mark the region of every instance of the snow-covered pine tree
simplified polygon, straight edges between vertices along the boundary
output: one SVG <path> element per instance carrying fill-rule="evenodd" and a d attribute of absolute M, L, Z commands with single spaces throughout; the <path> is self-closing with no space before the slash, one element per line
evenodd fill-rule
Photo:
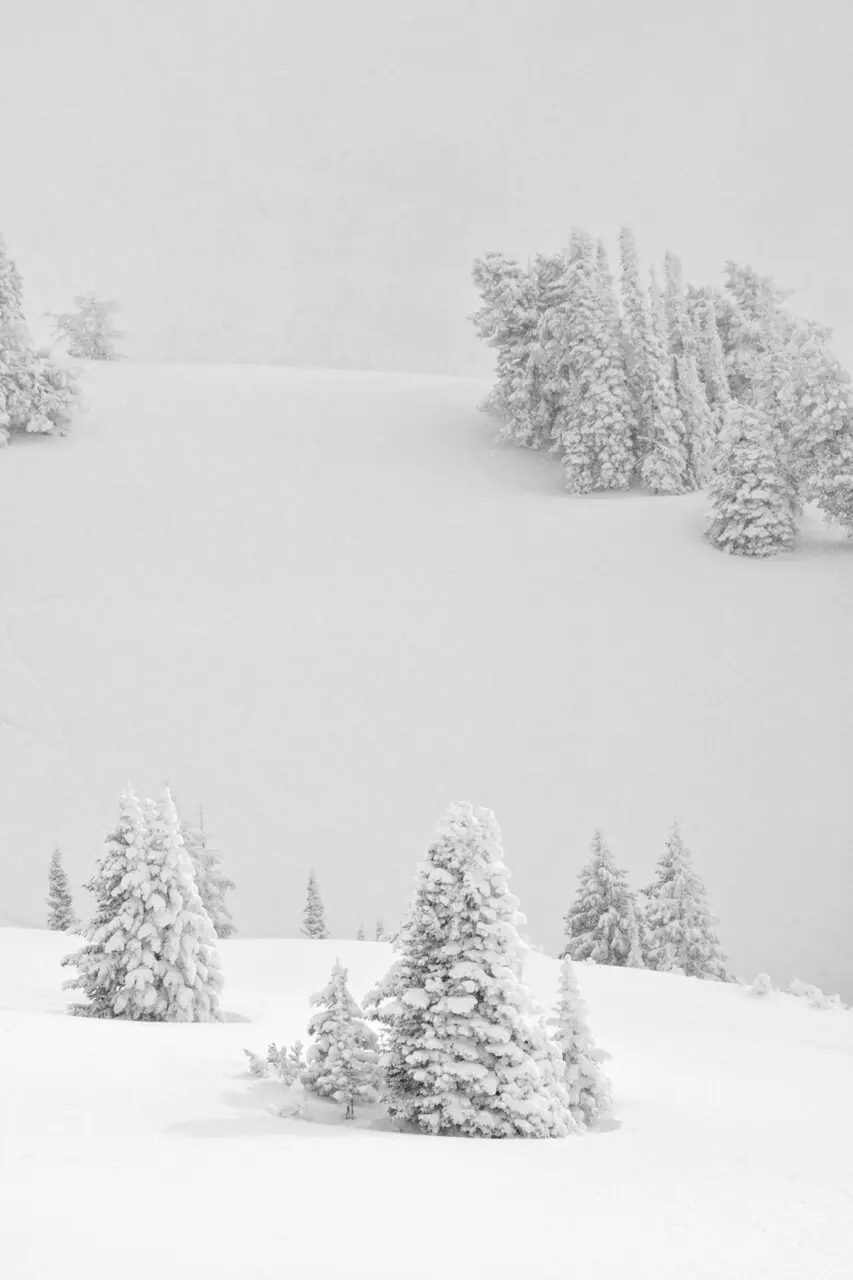
<path fill-rule="evenodd" d="M 564 955 L 561 962 L 557 1002 L 553 1016 L 548 1019 L 548 1025 L 554 1028 L 554 1037 L 562 1055 L 565 1068 L 565 1081 L 569 1094 L 572 1114 L 577 1122 L 585 1127 L 612 1113 L 612 1091 L 610 1082 L 600 1066 L 602 1055 L 597 1048 L 588 1026 L 588 1010 L 579 988 L 576 971 L 570 956 Z"/>
<path fill-rule="evenodd" d="M 708 479 L 711 448 L 715 436 L 714 421 L 699 372 L 700 343 L 689 312 L 680 258 L 668 250 L 665 256 L 665 284 L 664 303 L 670 354 L 673 360 L 676 400 L 681 417 L 684 443 L 687 453 L 686 486 L 692 489 L 702 488 Z"/>
<path fill-rule="evenodd" d="M 498 438 L 511 440 L 521 446 L 538 447 L 538 434 L 530 420 L 526 374 L 531 349 L 536 339 L 539 318 L 537 308 L 535 283 L 516 260 L 503 253 L 490 252 L 474 261 L 473 279 L 484 304 L 471 318 L 480 338 L 497 351 L 496 370 L 497 382 L 482 408 L 497 418 L 500 424 Z"/>
<path fill-rule="evenodd" d="M 57 340 L 66 340 L 69 357 L 102 361 L 115 361 L 124 358 L 117 352 L 115 344 L 124 338 L 125 334 L 115 329 L 112 324 L 111 316 L 118 308 L 118 302 L 99 299 L 94 291 L 74 297 L 75 310 L 64 313 L 46 313 L 52 321 Z"/>
<path fill-rule="evenodd" d="M 715 441 L 725 424 L 726 415 L 732 399 L 726 369 L 725 357 L 717 322 L 717 291 L 689 287 L 687 294 L 688 309 L 694 329 L 698 337 L 698 372 L 704 388 L 707 402 L 713 419 Z"/>
<path fill-rule="evenodd" d="M 34 350 L 24 317 L 22 284 L 21 277 L 0 235 L 0 445 L 7 443 L 12 431 L 47 434 L 56 430 L 61 434 L 68 428 L 79 389 L 69 371 Z"/>
<path fill-rule="evenodd" d="M 300 931 L 304 938 L 321 940 L 329 938 L 329 932 L 326 926 L 324 908 L 315 872 L 312 868 L 309 873 L 302 927 Z"/>
<path fill-rule="evenodd" d="M 780 455 L 780 446 L 769 416 L 758 404 L 730 405 L 726 424 L 715 447 L 710 494 L 712 509 L 705 535 L 715 547 L 730 554 L 764 557 L 790 549 L 796 536 L 796 505 L 787 468 Z"/>
<path fill-rule="evenodd" d="M 631 385 L 637 409 L 636 447 L 640 479 L 645 488 L 660 494 L 680 494 L 688 489 L 688 456 L 672 373 L 671 360 L 652 311 L 652 306 L 642 287 L 635 239 L 631 230 L 624 226 L 620 231 L 620 248 L 622 269 L 621 284 L 626 339 L 631 353 Z"/>
<path fill-rule="evenodd" d="M 385 941 L 386 939 L 385 923 L 383 917 L 379 917 L 376 923 L 375 936 L 376 941 Z"/>
<path fill-rule="evenodd" d="M 623 353 L 615 335 L 600 284 L 593 241 L 589 235 L 576 227 L 572 233 L 568 274 L 568 295 L 565 305 L 549 312 L 543 323 L 544 347 L 560 408 L 553 426 L 568 490 L 584 494 L 596 489 L 628 489 L 635 465 L 632 444 L 633 411 Z"/>
<path fill-rule="evenodd" d="M 450 805 L 419 869 L 413 901 L 394 943 L 399 957 L 383 981 L 364 1000 L 366 1014 L 383 1025 L 384 1100 L 396 1120 L 414 1123 L 426 1132 L 489 1137 L 562 1137 L 576 1130 L 563 1083 L 560 1053 L 548 1034 L 543 1016 L 521 978 L 525 948 L 519 935 L 518 899 L 509 892 L 498 825 L 492 812 L 463 802 Z"/>
<path fill-rule="evenodd" d="M 356 938 L 357 941 L 362 941 L 366 940 L 366 935 L 364 925 L 360 924 L 357 929 Z"/>
<path fill-rule="evenodd" d="M 118 828 L 110 835 L 96 874 L 88 886 L 96 897 L 97 911 L 86 932 L 86 945 L 61 963 L 76 967 L 79 975 L 65 984 L 66 988 L 84 991 L 89 1002 L 72 1006 L 71 1011 L 93 1017 L 151 1021 L 210 1021 L 219 1019 L 219 994 L 222 982 L 213 929 L 194 884 L 191 865 L 183 845 L 177 813 L 167 790 L 159 809 L 150 800 L 141 805 L 129 785 L 121 797 Z"/>
<path fill-rule="evenodd" d="M 538 254 L 534 260 L 531 274 L 534 283 L 537 324 L 534 340 L 531 344 L 523 384 L 523 393 L 528 415 L 531 447 L 553 449 L 554 427 L 560 404 L 560 381 L 555 377 L 551 362 L 553 351 L 549 348 L 547 318 L 556 309 L 565 307 L 568 296 L 568 255 L 561 253 L 556 255 Z"/>
<path fill-rule="evenodd" d="M 790 437 L 791 462 L 794 475 L 805 498 L 816 503 L 827 519 L 838 523 L 853 537 L 853 390 L 849 376 L 829 348 L 830 330 L 803 320 L 797 324 L 788 346 L 794 373 L 793 410 Z"/>
<path fill-rule="evenodd" d="M 198 813 L 198 823 L 194 825 L 181 819 L 181 832 L 192 867 L 196 885 L 204 908 L 210 918 L 217 938 L 221 940 L 231 937 L 236 931 L 230 912 L 225 904 L 225 894 L 235 888 L 234 882 L 224 875 L 221 869 L 221 855 L 210 846 L 208 833 L 205 828 L 203 810 L 200 806 Z"/>
<path fill-rule="evenodd" d="M 719 981 L 728 981 L 723 954 L 714 927 L 716 919 L 708 909 L 704 885 L 693 868 L 690 852 L 684 845 L 677 824 L 674 824 L 665 849 L 657 864 L 655 881 L 646 892 L 648 902 L 644 943 L 644 959 L 647 968 L 664 972 L 683 972 L 686 976 Z"/>
<path fill-rule="evenodd" d="M 621 967 L 643 967 L 634 895 L 628 886 L 626 873 L 616 867 L 612 854 L 604 842 L 600 830 L 593 834 L 590 859 L 580 871 L 578 894 L 564 917 L 566 942 L 560 958 L 567 956 L 574 961 L 590 960 L 596 963 Z"/>
<path fill-rule="evenodd" d="M 74 911 L 72 897 L 67 874 L 63 865 L 60 851 L 57 845 L 54 850 L 50 860 L 48 877 L 49 887 L 47 928 L 51 930 L 76 933 L 80 931 L 80 922 Z"/>
<path fill-rule="evenodd" d="M 327 987 L 311 997 L 311 1004 L 318 1007 L 307 1025 L 313 1041 L 307 1052 L 307 1066 L 302 1075 L 303 1085 L 320 1096 L 331 1097 L 345 1104 L 347 1118 L 353 1118 L 355 1101 L 374 1101 L 378 1097 L 381 1081 L 377 1036 L 364 1020 L 364 1013 L 352 996 L 347 985 L 347 971 L 336 959 Z"/>

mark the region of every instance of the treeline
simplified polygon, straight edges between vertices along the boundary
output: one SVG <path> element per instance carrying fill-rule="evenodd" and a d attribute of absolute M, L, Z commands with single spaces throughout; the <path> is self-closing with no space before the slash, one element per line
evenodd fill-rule
<path fill-rule="evenodd" d="M 769 555 L 792 546 L 804 502 L 810 501 L 853 536 L 853 395 L 849 378 L 830 349 L 830 331 L 787 310 L 784 291 L 749 267 L 727 263 L 723 288 L 686 284 L 679 258 L 667 252 L 661 288 L 653 267 L 648 288 L 643 283 L 634 235 L 625 227 L 620 234 L 621 279 L 618 295 L 603 243 L 576 228 L 565 253 L 537 255 L 527 270 L 505 253 L 488 253 L 474 262 L 473 277 L 483 304 L 472 318 L 479 336 L 497 351 L 496 384 L 482 407 L 500 421 L 500 436 L 526 448 L 549 449 L 560 456 L 568 490 L 581 495 L 599 489 L 626 489 L 635 483 L 654 494 L 677 495 L 708 487 L 712 508 L 707 534 L 717 548 L 743 555 Z"/>

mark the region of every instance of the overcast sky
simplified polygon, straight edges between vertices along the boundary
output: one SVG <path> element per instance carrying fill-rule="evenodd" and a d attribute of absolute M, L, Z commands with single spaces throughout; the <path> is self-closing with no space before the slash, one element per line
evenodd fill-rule
<path fill-rule="evenodd" d="M 563 246 L 574 221 L 607 238 L 614 256 L 619 223 L 633 224 L 646 262 L 670 247 L 682 255 L 688 279 L 716 281 L 727 257 L 749 262 L 797 291 L 797 308 L 834 325 L 847 363 L 853 366 L 853 0 L 742 0 L 700 4 L 685 0 L 547 0 L 180 0 L 5 0 L 0 81 L 0 227 L 25 277 L 29 315 L 68 305 L 73 294 L 92 287 L 121 301 L 128 352 L 138 359 L 266 361 L 461 373 L 488 371 L 466 317 L 477 303 L 468 281 L 472 256 L 491 247 L 525 256 Z"/>

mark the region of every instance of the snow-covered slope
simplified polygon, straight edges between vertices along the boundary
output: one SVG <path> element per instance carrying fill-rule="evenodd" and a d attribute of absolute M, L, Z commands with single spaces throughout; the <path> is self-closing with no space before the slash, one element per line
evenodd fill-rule
<path fill-rule="evenodd" d="M 13 1280 L 51 1280 L 63 1274 L 141 1280 L 152 1275 L 271 1280 L 295 1269 L 320 1277 L 519 1277 L 561 1280 L 578 1269 L 603 1279 L 842 1280 L 853 1274 L 851 1146 L 853 1142 L 853 1013 L 813 1010 L 805 1001 L 777 993 L 759 998 L 740 988 L 629 970 L 578 966 L 595 1039 L 613 1056 L 606 1064 L 615 1090 L 615 1119 L 579 1138 L 547 1142 L 488 1142 L 399 1135 L 368 1111 L 348 1127 L 333 1104 L 313 1102 L 302 1119 L 282 1119 L 283 1087 L 249 1077 L 242 1050 L 305 1037 L 309 994 L 323 986 L 336 955 L 349 967 L 352 991 L 359 998 L 389 965 L 391 948 L 377 943 L 234 940 L 222 944 L 227 1023 L 188 1026 L 95 1022 L 64 1016 L 59 959 L 76 945 L 73 938 L 40 931 L 0 931 L 0 1202 L 3 1206 L 3 1274 Z M 526 974 L 541 1002 L 551 1005 L 556 990 L 557 962 L 533 955 Z"/>
<path fill-rule="evenodd" d="M 201 802 L 235 881 L 234 918 L 243 934 L 292 935 L 298 926 L 309 865 L 316 867 L 333 933 L 353 935 L 359 922 L 396 921 L 408 897 L 414 867 L 448 799 L 467 799 L 494 807 L 532 936 L 552 951 L 597 823 L 636 884 L 648 884 L 672 816 L 679 815 L 736 971 L 749 978 L 763 968 L 785 983 L 795 974 L 853 999 L 849 771 L 853 742 L 853 545 L 810 518 L 795 554 L 760 564 L 726 558 L 702 541 L 705 498 L 657 499 L 638 494 L 570 498 L 554 461 L 493 444 L 493 426 L 475 410 L 484 386 L 461 380 L 279 370 L 122 366 L 85 371 L 90 411 L 67 439 L 18 441 L 0 457 L 0 764 L 0 912 L 11 922 L 42 923 L 50 848 L 59 841 L 75 885 L 89 875 L 127 778 L 144 795 L 168 780 L 185 810 Z"/>

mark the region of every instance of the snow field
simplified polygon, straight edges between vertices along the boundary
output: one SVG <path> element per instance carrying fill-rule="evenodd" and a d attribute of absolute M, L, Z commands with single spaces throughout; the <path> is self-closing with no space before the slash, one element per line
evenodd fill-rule
<path fill-rule="evenodd" d="M 851 1145 L 853 1141 L 853 1014 L 811 1009 L 806 1001 L 776 993 L 759 998 L 740 988 L 660 974 L 579 964 L 577 972 L 595 1042 L 612 1056 L 603 1064 L 614 1084 L 614 1120 L 583 1136 L 563 1140 L 490 1142 L 397 1134 L 369 1107 L 347 1126 L 337 1106 L 312 1100 L 305 1119 L 279 1119 L 282 1086 L 249 1077 L 243 1050 L 306 1037 L 310 993 L 323 987 L 336 956 L 349 970 L 351 991 L 359 1000 L 393 958 L 387 943 L 232 939 L 220 944 L 225 979 L 223 1024 L 137 1024 L 65 1017 L 59 962 L 75 939 L 45 931 L 0 930 L 0 1069 L 5 1107 L 0 1113 L 0 1194 L 4 1208 L 4 1276 L 29 1280 L 83 1273 L 95 1280 L 121 1272 L 123 1280 L 202 1271 L 214 1280 L 239 1274 L 257 1280 L 280 1276 L 283 1264 L 320 1276 L 393 1277 L 403 1268 L 412 1277 L 528 1274 L 558 1280 L 570 1265 L 594 1269 L 603 1278 L 845 1278 L 853 1272 Z M 541 1003 L 554 1004 L 558 962 L 533 954 L 525 974 Z"/>

